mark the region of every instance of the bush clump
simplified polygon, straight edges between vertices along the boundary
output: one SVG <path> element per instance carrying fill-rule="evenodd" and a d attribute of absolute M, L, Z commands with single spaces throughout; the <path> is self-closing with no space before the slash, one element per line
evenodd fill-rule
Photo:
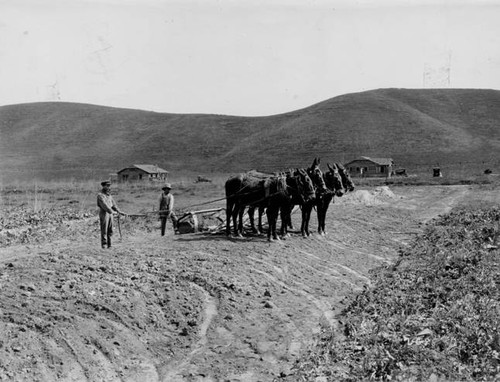
<path fill-rule="evenodd" d="M 407 251 L 402 251 L 396 264 L 379 268 L 372 272 L 374 286 L 351 299 L 339 317 L 343 333 L 324 332 L 314 346 L 295 368 L 297 380 L 346 381 L 374 380 L 379 381 L 419 381 L 423 380 L 446 381 L 487 381 L 500 379 L 500 256 L 498 245 L 500 209 L 458 210 L 434 221 Z"/>

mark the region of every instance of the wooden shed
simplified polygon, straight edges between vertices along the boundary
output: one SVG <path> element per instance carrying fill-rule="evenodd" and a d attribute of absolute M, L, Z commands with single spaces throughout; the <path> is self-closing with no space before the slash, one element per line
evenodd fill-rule
<path fill-rule="evenodd" d="M 351 175 L 357 177 L 391 177 L 394 165 L 394 162 L 392 158 L 373 158 L 362 156 L 343 165 L 348 169 Z"/>
<path fill-rule="evenodd" d="M 121 170 L 117 172 L 119 182 L 138 181 L 166 181 L 168 176 L 168 171 L 161 168 L 156 165 L 145 164 L 141 165 L 135 164 Z"/>

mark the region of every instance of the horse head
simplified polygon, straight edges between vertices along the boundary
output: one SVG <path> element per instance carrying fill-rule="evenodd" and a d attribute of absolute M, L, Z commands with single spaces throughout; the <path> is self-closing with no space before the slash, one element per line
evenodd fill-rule
<path fill-rule="evenodd" d="M 322 194 L 328 191 L 326 184 L 324 180 L 323 172 L 321 170 L 319 166 L 320 162 L 320 158 L 315 158 L 312 165 L 306 170 L 308 175 L 316 188 L 316 192 L 321 195 Z"/>
<path fill-rule="evenodd" d="M 343 184 L 347 192 L 348 190 L 349 192 L 354 191 L 355 186 L 353 181 L 352 180 L 349 172 L 342 164 L 338 163 L 336 163 L 339 172 L 342 179 Z"/>
<path fill-rule="evenodd" d="M 342 197 L 345 191 L 341 176 L 337 166 L 334 162 L 332 167 L 329 163 L 327 164 L 329 171 L 325 175 L 325 182 L 329 190 L 330 190 L 338 197 Z"/>
<path fill-rule="evenodd" d="M 311 179 L 307 173 L 304 169 L 296 169 L 294 173 L 296 181 L 297 188 L 299 195 L 304 202 L 308 202 L 315 199 L 315 190 L 314 185 Z"/>

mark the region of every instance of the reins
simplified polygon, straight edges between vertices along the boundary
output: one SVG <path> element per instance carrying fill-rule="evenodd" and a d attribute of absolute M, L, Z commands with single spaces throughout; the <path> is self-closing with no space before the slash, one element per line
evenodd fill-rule
<path fill-rule="evenodd" d="M 192 205 L 188 208 L 191 208 L 201 206 L 214 203 L 225 200 L 248 196 L 262 191 L 261 189 L 257 190 L 252 190 L 248 192 L 240 193 L 251 186 L 245 185 L 232 194 L 228 196 L 223 197 L 205 202 Z M 271 177 L 281 178 L 285 180 L 284 188 L 294 190 L 300 193 L 299 187 L 292 187 L 286 183 L 286 177 L 288 176 L 297 180 L 300 179 L 300 175 L 292 175 L 290 171 L 289 174 L 282 174 L 273 176 Z M 270 194 L 256 201 L 251 202 L 247 204 L 251 206 L 256 205 L 277 195 L 286 192 L 285 190 L 281 190 Z"/>

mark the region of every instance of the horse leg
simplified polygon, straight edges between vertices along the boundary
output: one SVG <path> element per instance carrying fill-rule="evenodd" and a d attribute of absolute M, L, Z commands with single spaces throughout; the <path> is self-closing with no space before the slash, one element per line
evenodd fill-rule
<path fill-rule="evenodd" d="M 269 207 L 267 210 L 267 219 L 268 223 L 267 236 L 268 241 L 272 241 L 271 237 L 272 233 L 272 228 L 273 224 L 272 219 L 273 221 L 273 213 L 271 209 Z"/>
<path fill-rule="evenodd" d="M 231 214 L 233 222 L 233 226 L 234 234 L 236 237 L 241 236 L 239 230 L 239 219 L 238 221 L 239 213 L 241 207 L 239 204 L 235 204 L 235 205 L 232 210 L 232 214 Z"/>
<path fill-rule="evenodd" d="M 301 209 L 301 233 L 303 237 L 306 237 L 305 226 L 305 206 L 302 206 Z"/>
<path fill-rule="evenodd" d="M 285 230 L 288 232 L 288 229 L 292 230 L 294 229 L 292 219 L 291 217 L 294 206 L 295 205 L 291 205 L 290 204 L 289 209 L 287 212 L 287 218 Z"/>
<path fill-rule="evenodd" d="M 325 208 L 327 208 L 328 202 L 324 199 L 326 198 L 321 198 L 317 203 L 317 208 L 318 228 L 318 232 L 320 235 L 324 235 L 325 215 Z"/>
<path fill-rule="evenodd" d="M 326 216 L 329 205 L 325 205 L 323 209 L 322 224 L 322 229 L 323 235 L 327 235 L 326 228 Z"/>
<path fill-rule="evenodd" d="M 238 236 L 238 223 L 237 218 L 239 209 L 239 205 L 237 204 L 235 204 L 232 209 L 231 212 L 231 216 L 233 223 L 233 228 L 235 237 L 236 236 Z"/>
<path fill-rule="evenodd" d="M 238 210 L 238 214 L 237 212 L 238 218 L 238 237 L 243 237 L 243 217 L 245 209 L 245 207 L 243 204 Z"/>
<path fill-rule="evenodd" d="M 322 203 L 321 208 L 318 208 L 318 231 L 320 235 L 325 235 L 325 222 L 327 205 L 323 204 Z"/>
<path fill-rule="evenodd" d="M 230 229 L 231 219 L 232 221 L 233 227 L 233 231 L 235 236 L 241 236 L 239 235 L 238 226 L 238 219 L 237 221 L 238 214 L 240 207 L 238 203 L 233 203 L 229 211 L 228 223 L 226 228 L 230 233 L 231 227 Z"/>
<path fill-rule="evenodd" d="M 285 237 L 289 236 L 288 231 L 288 226 L 291 219 L 291 211 L 293 207 L 294 206 L 283 205 L 280 210 L 281 222 L 280 235 L 281 237 Z"/>
<path fill-rule="evenodd" d="M 226 204 L 226 235 L 229 236 L 230 236 L 231 232 L 231 227 L 232 211 L 234 207 L 234 203 L 231 201 L 230 201 L 228 197 Z"/>
<path fill-rule="evenodd" d="M 259 232 L 255 226 L 254 217 L 255 207 L 251 206 L 248 209 L 248 214 L 250 222 L 252 232 L 258 234 L 259 234 Z"/>
<path fill-rule="evenodd" d="M 309 227 L 310 219 L 312 211 L 312 205 L 311 205 L 307 208 L 306 213 L 305 219 L 306 223 L 306 232 L 307 236 L 310 236 L 310 232 Z"/>
<path fill-rule="evenodd" d="M 333 196 L 331 195 L 325 197 L 323 202 L 322 209 L 322 217 L 321 224 L 322 234 L 325 235 L 326 235 L 326 217 L 329 206 L 331 203 L 333 199 Z"/>
<path fill-rule="evenodd" d="M 258 228 L 259 234 L 263 232 L 262 217 L 263 216 L 265 207 L 262 206 L 258 208 L 258 215 L 259 213 L 258 222 Z"/>
<path fill-rule="evenodd" d="M 275 240 L 280 240 L 280 238 L 277 233 L 277 222 L 279 213 L 279 209 L 278 208 L 275 212 L 274 218 L 273 221 L 273 228 L 272 233 L 274 241 Z"/>
<path fill-rule="evenodd" d="M 268 231 L 267 235 L 268 241 L 270 241 L 278 239 L 276 232 L 276 224 L 278 212 L 278 209 L 277 209 L 273 207 L 268 207 L 267 211 L 268 227 Z"/>
<path fill-rule="evenodd" d="M 287 229 L 288 223 L 291 218 L 290 211 L 292 210 L 287 206 L 282 206 L 281 211 L 280 209 L 281 222 L 280 235 L 283 239 L 289 236 Z"/>
<path fill-rule="evenodd" d="M 324 206 L 321 206 L 321 208 L 318 208 L 317 214 L 318 216 L 318 232 L 320 235 L 324 235 Z"/>
<path fill-rule="evenodd" d="M 309 227 L 310 214 L 312 209 L 312 205 L 308 204 L 304 204 L 302 207 L 302 215 L 301 232 L 303 237 L 305 237 L 310 236 Z"/>

